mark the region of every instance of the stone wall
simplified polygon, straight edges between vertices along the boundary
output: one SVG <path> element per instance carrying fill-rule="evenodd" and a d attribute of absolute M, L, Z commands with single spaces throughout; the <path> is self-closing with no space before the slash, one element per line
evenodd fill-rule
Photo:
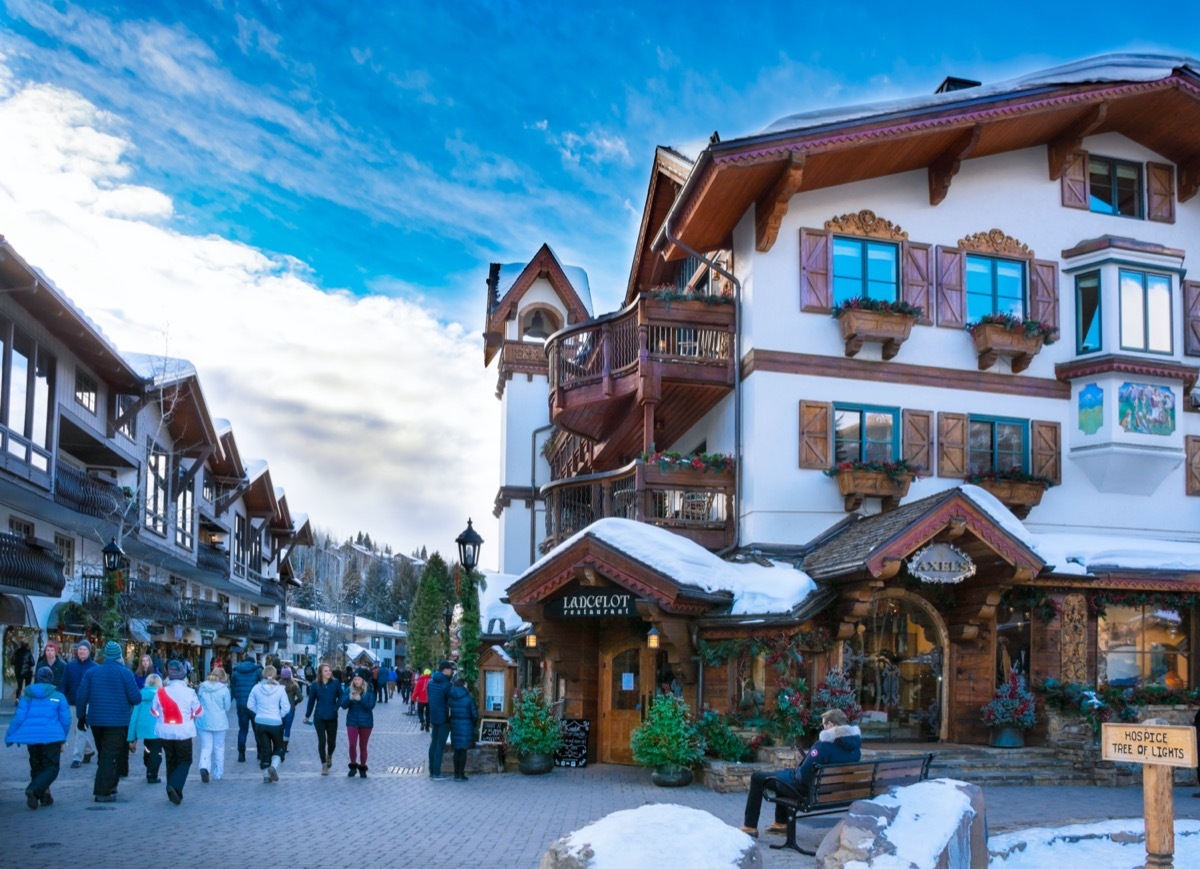
<path fill-rule="evenodd" d="M 1140 786 L 1142 782 L 1142 765 L 1101 760 L 1098 737 L 1093 735 L 1090 724 L 1081 717 L 1064 715 L 1056 710 L 1047 708 L 1047 746 L 1053 748 L 1058 756 L 1071 762 L 1075 769 L 1091 776 L 1093 783 L 1102 786 Z M 1147 706 L 1140 709 L 1139 721 L 1161 718 L 1174 725 L 1192 726 L 1197 711 L 1187 706 Z M 1174 768 L 1174 782 L 1178 787 L 1197 784 L 1196 770 L 1184 768 Z"/>

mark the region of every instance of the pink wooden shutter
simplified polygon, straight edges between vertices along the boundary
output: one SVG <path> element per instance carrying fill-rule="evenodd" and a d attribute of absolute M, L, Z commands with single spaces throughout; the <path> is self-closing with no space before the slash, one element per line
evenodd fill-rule
<path fill-rule="evenodd" d="M 902 279 L 901 296 L 902 300 L 912 305 L 921 307 L 923 312 L 918 322 L 929 326 L 933 321 L 930 268 L 931 254 L 931 245 L 903 242 L 901 251 L 902 263 Z"/>
<path fill-rule="evenodd" d="M 832 295 L 831 281 L 832 263 L 831 232 L 811 229 L 800 229 L 800 268 L 801 310 L 828 313 L 832 306 Z"/>
<path fill-rule="evenodd" d="M 964 255 L 962 251 L 956 248 L 937 246 L 936 251 L 937 272 L 936 303 L 937 325 L 952 328 L 963 328 L 965 324 Z"/>
<path fill-rule="evenodd" d="M 1090 193 L 1087 166 L 1087 151 L 1079 150 L 1070 155 L 1067 159 L 1061 179 L 1061 202 L 1064 207 L 1088 210 Z"/>

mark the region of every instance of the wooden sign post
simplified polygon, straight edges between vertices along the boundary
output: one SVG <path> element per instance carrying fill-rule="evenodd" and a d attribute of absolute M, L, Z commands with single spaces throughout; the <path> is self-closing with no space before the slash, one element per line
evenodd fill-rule
<path fill-rule="evenodd" d="M 1139 724 L 1102 724 L 1102 759 L 1112 761 L 1144 764 L 1143 779 L 1145 827 L 1145 841 L 1147 853 L 1146 869 L 1173 869 L 1174 839 L 1173 767 L 1196 767 L 1196 731 L 1194 727 L 1167 724 L 1165 720 L 1155 718 Z"/>

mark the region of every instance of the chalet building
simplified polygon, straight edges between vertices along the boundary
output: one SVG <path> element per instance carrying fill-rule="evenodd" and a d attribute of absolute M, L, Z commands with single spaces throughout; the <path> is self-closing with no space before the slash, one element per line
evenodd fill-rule
<path fill-rule="evenodd" d="M 83 636 L 98 642 L 105 612 L 120 619 L 129 657 L 145 652 L 186 657 L 197 667 L 247 654 L 277 652 L 287 644 L 285 587 L 295 581 L 288 558 L 295 544 L 312 542 L 307 516 L 291 513 L 284 491 L 274 485 L 266 462 L 242 459 L 229 422 L 212 416 L 194 366 L 184 360 L 120 352 L 62 292 L 0 237 L 0 362 L 3 372 L 0 418 L 0 620 L 5 656 L 22 640 L 36 653 L 51 638 L 64 650 Z M 115 610 L 107 606 L 102 547 L 115 540 L 125 553 Z"/>
<path fill-rule="evenodd" d="M 508 601 L 525 623 L 541 665 L 534 673 L 570 717 L 592 721 L 592 760 L 628 761 L 628 733 L 657 689 L 724 712 L 769 711 L 779 682 L 803 677 L 811 690 L 834 668 L 844 671 L 863 708 L 865 737 L 983 743 L 989 738 L 978 711 L 1011 666 L 1029 676 L 1106 685 L 1196 688 L 1200 559 L 1200 396 L 1200 283 L 1187 279 L 1200 252 L 1200 64 L 1185 58 L 1121 54 L 1094 58 L 991 85 L 953 80 L 928 97 L 793 115 L 752 136 L 711 142 L 694 162 L 666 147 L 656 151 L 622 308 L 593 316 L 587 279 L 543 247 L 525 267 L 493 266 L 488 282 L 485 362 L 497 361 L 503 452 L 497 504 Z"/>

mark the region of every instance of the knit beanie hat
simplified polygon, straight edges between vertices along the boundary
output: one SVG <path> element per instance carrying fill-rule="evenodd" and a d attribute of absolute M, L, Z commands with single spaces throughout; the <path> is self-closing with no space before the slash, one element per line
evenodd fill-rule
<path fill-rule="evenodd" d="M 291 668 L 284 666 L 281 671 L 280 676 L 281 679 L 291 679 L 293 674 Z"/>
<path fill-rule="evenodd" d="M 116 642 L 109 640 L 104 647 L 104 654 L 106 659 L 119 660 L 121 659 L 121 648 Z"/>
<path fill-rule="evenodd" d="M 36 683 L 54 683 L 54 672 L 49 666 L 42 666 L 37 669 L 36 676 Z"/>
<path fill-rule="evenodd" d="M 76 651 L 80 648 L 85 647 L 91 652 L 93 650 L 92 646 L 88 640 L 83 639 L 78 642 L 76 646 Z"/>
<path fill-rule="evenodd" d="M 170 660 L 167 667 L 169 680 L 182 680 L 186 678 L 186 669 L 183 663 L 178 660 Z"/>
<path fill-rule="evenodd" d="M 55 642 L 49 641 L 44 645 L 43 651 L 53 649 L 57 654 L 58 648 Z"/>

